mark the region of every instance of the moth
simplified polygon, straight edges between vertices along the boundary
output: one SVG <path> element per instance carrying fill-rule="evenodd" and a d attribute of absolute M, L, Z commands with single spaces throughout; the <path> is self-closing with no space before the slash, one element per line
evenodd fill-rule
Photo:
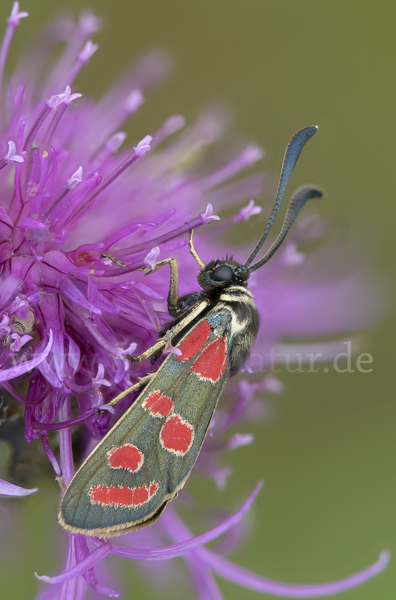
<path fill-rule="evenodd" d="M 289 177 L 305 144 L 315 133 L 318 127 L 308 127 L 298 132 L 289 142 L 284 156 L 275 204 L 263 234 L 245 263 L 241 264 L 232 258 L 215 259 L 205 265 L 196 253 L 190 231 L 189 245 L 191 253 L 199 265 L 198 282 L 202 290 L 178 298 L 178 272 L 175 258 L 158 262 L 155 269 L 170 264 L 170 287 L 168 297 L 168 309 L 173 321 L 162 330 L 156 345 L 131 361 L 139 361 L 158 354 L 168 342 L 178 349 L 178 353 L 170 353 L 156 372 L 125 391 L 113 400 L 113 404 L 140 386 L 144 387 L 137 399 L 91 453 L 74 476 L 62 500 L 59 515 L 59 523 L 70 532 L 105 538 L 115 536 L 148 526 L 158 519 L 169 501 L 173 500 L 185 484 L 198 457 L 219 398 L 230 375 L 239 371 L 246 362 L 259 329 L 260 318 L 247 284 L 251 274 L 266 263 L 281 245 L 301 209 L 309 199 L 322 197 L 322 190 L 312 185 L 300 187 L 291 197 L 280 232 L 262 258 L 254 263 L 256 257 L 267 238 L 279 209 Z"/>

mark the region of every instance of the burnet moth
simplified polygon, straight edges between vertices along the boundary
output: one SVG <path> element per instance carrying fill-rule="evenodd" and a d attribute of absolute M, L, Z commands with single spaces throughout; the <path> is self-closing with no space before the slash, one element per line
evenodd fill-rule
<path fill-rule="evenodd" d="M 250 274 L 266 263 L 280 246 L 301 209 L 309 199 L 322 197 L 322 191 L 314 186 L 302 186 L 291 197 L 280 233 L 262 258 L 252 264 L 268 236 L 280 206 L 289 177 L 304 146 L 318 128 L 308 127 L 298 132 L 288 144 L 284 158 L 274 207 L 262 236 L 244 265 L 229 257 L 224 260 L 215 259 L 205 265 L 195 252 L 190 231 L 190 251 L 200 267 L 197 279 L 202 291 L 178 297 L 178 273 L 175 258 L 157 263 L 155 270 L 166 264 L 170 265 L 170 288 L 168 298 L 168 310 L 173 319 L 160 333 L 158 342 L 143 354 L 130 360 L 136 362 L 160 354 L 163 347 L 169 343 L 178 348 L 179 353 L 170 353 L 156 372 L 125 391 L 113 400 L 113 404 L 139 387 L 145 386 L 136 400 L 92 452 L 74 476 L 62 500 L 59 515 L 59 523 L 69 531 L 99 537 L 112 537 L 148 526 L 157 520 L 170 500 L 174 499 L 185 484 L 197 459 L 219 398 L 230 375 L 239 371 L 247 360 L 259 329 L 259 315 L 247 285 Z"/>

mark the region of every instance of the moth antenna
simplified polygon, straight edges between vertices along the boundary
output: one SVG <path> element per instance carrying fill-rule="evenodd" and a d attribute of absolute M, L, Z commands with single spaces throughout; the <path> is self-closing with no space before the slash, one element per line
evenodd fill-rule
<path fill-rule="evenodd" d="M 193 234 L 194 230 L 191 230 L 189 234 L 189 246 L 190 252 L 193 257 L 196 261 L 202 270 L 206 265 L 202 262 L 202 261 L 198 255 L 194 247 L 193 240 Z"/>
<path fill-rule="evenodd" d="M 263 265 L 270 259 L 280 246 L 282 244 L 299 213 L 307 201 L 313 198 L 322 198 L 324 195 L 323 191 L 318 187 L 310 185 L 304 185 L 296 190 L 290 199 L 282 227 L 277 237 L 262 259 L 249 268 L 250 273 L 261 267 Z"/>
<path fill-rule="evenodd" d="M 248 258 L 244 266 L 248 268 L 258 253 L 268 236 L 278 212 L 283 198 L 287 183 L 303 148 L 308 141 L 316 132 L 318 128 L 317 126 L 311 126 L 301 130 L 294 135 L 287 146 L 283 160 L 276 198 L 274 207 L 268 221 L 264 232 L 253 251 Z"/>

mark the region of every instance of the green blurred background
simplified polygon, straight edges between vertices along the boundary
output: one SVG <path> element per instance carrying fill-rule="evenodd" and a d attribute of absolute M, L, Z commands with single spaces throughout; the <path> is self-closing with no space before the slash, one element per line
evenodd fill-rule
<path fill-rule="evenodd" d="M 390 0 L 198 0 L 93 1 L 82 5 L 80 1 L 26 0 L 19 4 L 32 15 L 18 29 L 10 63 L 37 28 L 66 7 L 73 11 L 90 6 L 105 22 L 105 29 L 94 38 L 101 48 L 76 82 L 75 91 L 99 96 L 133 61 L 151 48 L 166 48 L 174 55 L 175 67 L 171 76 L 147 101 L 127 129 L 133 142 L 156 129 L 168 115 L 181 113 L 191 121 L 208 101 L 223 100 L 234 110 L 233 133 L 256 142 L 268 151 L 264 160 L 256 169 L 278 174 L 285 145 L 292 134 L 304 125 L 319 124 L 321 129 L 298 165 L 291 187 L 312 181 L 326 188 L 329 200 L 318 209 L 335 225 L 352 229 L 369 245 L 375 267 L 392 290 L 396 207 L 394 196 L 395 122 L 396 3 Z M 285 393 L 273 399 L 271 419 L 254 427 L 255 443 L 228 455 L 234 469 L 227 492 L 217 492 L 212 485 L 196 478 L 189 487 L 201 508 L 214 503 L 234 510 L 261 477 L 266 484 L 254 506 L 251 538 L 233 557 L 237 562 L 261 574 L 287 582 L 315 583 L 344 577 L 374 562 L 384 547 L 396 554 L 394 459 L 395 383 L 393 357 L 395 329 L 391 314 L 372 330 L 364 349 L 374 356 L 374 368 L 371 374 L 284 374 Z M 0 570 L 1 593 L 4 598 L 32 599 L 38 586 L 33 573 L 52 574 L 60 567 L 58 552 L 54 552 L 57 493 L 55 482 L 42 482 L 38 495 L 18 502 L 21 509 L 13 531 L 2 530 Z M 358 589 L 339 595 L 340 600 L 395 599 L 396 555 L 384 573 Z M 152 599 L 166 593 L 147 587 L 140 573 L 128 561 L 118 560 L 116 568 L 124 578 L 122 598 Z M 260 595 L 219 581 L 226 599 L 254 599 Z M 3 1 L 0 12 L 1 21 L 9 15 L 11 3 Z M 14 511 L 6 502 L 5 510 Z"/>

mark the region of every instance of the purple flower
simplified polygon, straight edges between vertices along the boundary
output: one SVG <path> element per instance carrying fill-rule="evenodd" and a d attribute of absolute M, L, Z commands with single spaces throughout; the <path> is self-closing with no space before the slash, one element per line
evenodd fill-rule
<path fill-rule="evenodd" d="M 11 80 L 4 84 L 4 70 L 13 35 L 22 18 L 27 16 L 15 1 L 0 51 L 0 87 L 2 110 L 0 146 L 0 290 L 1 386 L 25 407 L 25 435 L 27 442 L 39 438 L 63 490 L 74 474 L 71 425 L 84 423 L 86 451 L 92 448 L 115 420 L 114 409 L 103 410 L 108 402 L 153 368 L 146 363 L 131 364 L 127 355 L 139 353 L 156 341 L 158 331 L 167 318 L 164 299 L 168 293 L 169 277 L 164 268 L 147 278 L 139 269 L 156 266 L 157 261 L 170 256 L 179 258 L 181 294 L 195 290 L 197 269 L 185 240 L 190 229 L 197 229 L 196 246 L 204 261 L 226 252 L 218 236 L 242 221 L 257 218 L 262 209 L 251 200 L 262 196 L 262 177 L 256 175 L 235 181 L 231 179 L 263 156 L 262 150 L 251 144 L 214 168 L 202 150 L 216 142 L 225 128 L 220 114 L 207 110 L 187 130 L 182 116 L 171 116 L 158 130 L 124 148 L 126 134 L 119 129 L 144 101 L 144 91 L 165 76 L 169 64 L 165 56 L 156 52 L 144 58 L 99 101 L 84 98 L 72 88 L 75 77 L 99 47 L 88 38 L 100 28 L 99 19 L 85 12 L 76 25 L 66 20 L 59 21 L 40 35 L 40 45 L 28 50 Z M 301 217 L 291 238 L 258 276 L 253 274 L 250 285 L 262 316 L 262 329 L 247 370 L 261 372 L 295 354 L 308 358 L 312 348 L 326 360 L 335 356 L 344 340 L 319 343 L 320 336 L 337 336 L 364 325 L 372 316 L 373 304 L 360 277 L 345 273 L 324 279 L 317 276 L 325 256 L 336 252 L 325 239 L 324 224 L 311 214 Z M 346 579 L 322 585 L 287 585 L 268 580 L 231 563 L 220 548 L 210 551 L 203 546 L 228 531 L 228 550 L 240 536 L 240 523 L 260 489 L 259 483 L 238 511 L 207 532 L 194 537 L 177 515 L 175 501 L 153 527 L 123 537 L 123 546 L 70 533 L 68 558 L 60 576 L 40 578 L 51 584 L 40 598 L 83 598 L 87 586 L 110 597 L 119 595 L 99 582 L 94 568 L 110 553 L 141 561 L 160 561 L 183 555 L 199 599 L 221 598 L 213 574 L 260 592 L 296 598 L 325 596 L 358 585 L 383 570 L 389 557 L 385 552 L 375 564 Z M 228 397 L 217 411 L 196 468 L 213 478 L 219 487 L 225 487 L 229 469 L 217 466 L 219 453 L 253 442 L 251 434 L 228 434 L 236 424 L 263 416 L 263 404 L 255 399 L 256 394 L 279 393 L 281 384 L 272 374 L 236 379 L 230 383 Z M 35 492 L 0 480 L 0 493 L 9 496 L 27 495 Z M 66 46 L 49 74 L 46 67 L 49 50 L 62 41 Z M 320 251 L 306 255 L 298 247 L 301 241 L 323 241 Z M 234 215 L 213 226 L 213 205 L 217 212 L 226 207 Z M 50 445 L 47 433 L 59 430 L 59 462 Z M 298 344 L 299 337 L 317 340 L 309 345 Z M 250 249 L 236 247 L 242 260 Z M 298 341 L 287 346 L 281 341 L 287 337 Z M 367 297 L 367 302 L 352 303 L 358 297 Z"/>

